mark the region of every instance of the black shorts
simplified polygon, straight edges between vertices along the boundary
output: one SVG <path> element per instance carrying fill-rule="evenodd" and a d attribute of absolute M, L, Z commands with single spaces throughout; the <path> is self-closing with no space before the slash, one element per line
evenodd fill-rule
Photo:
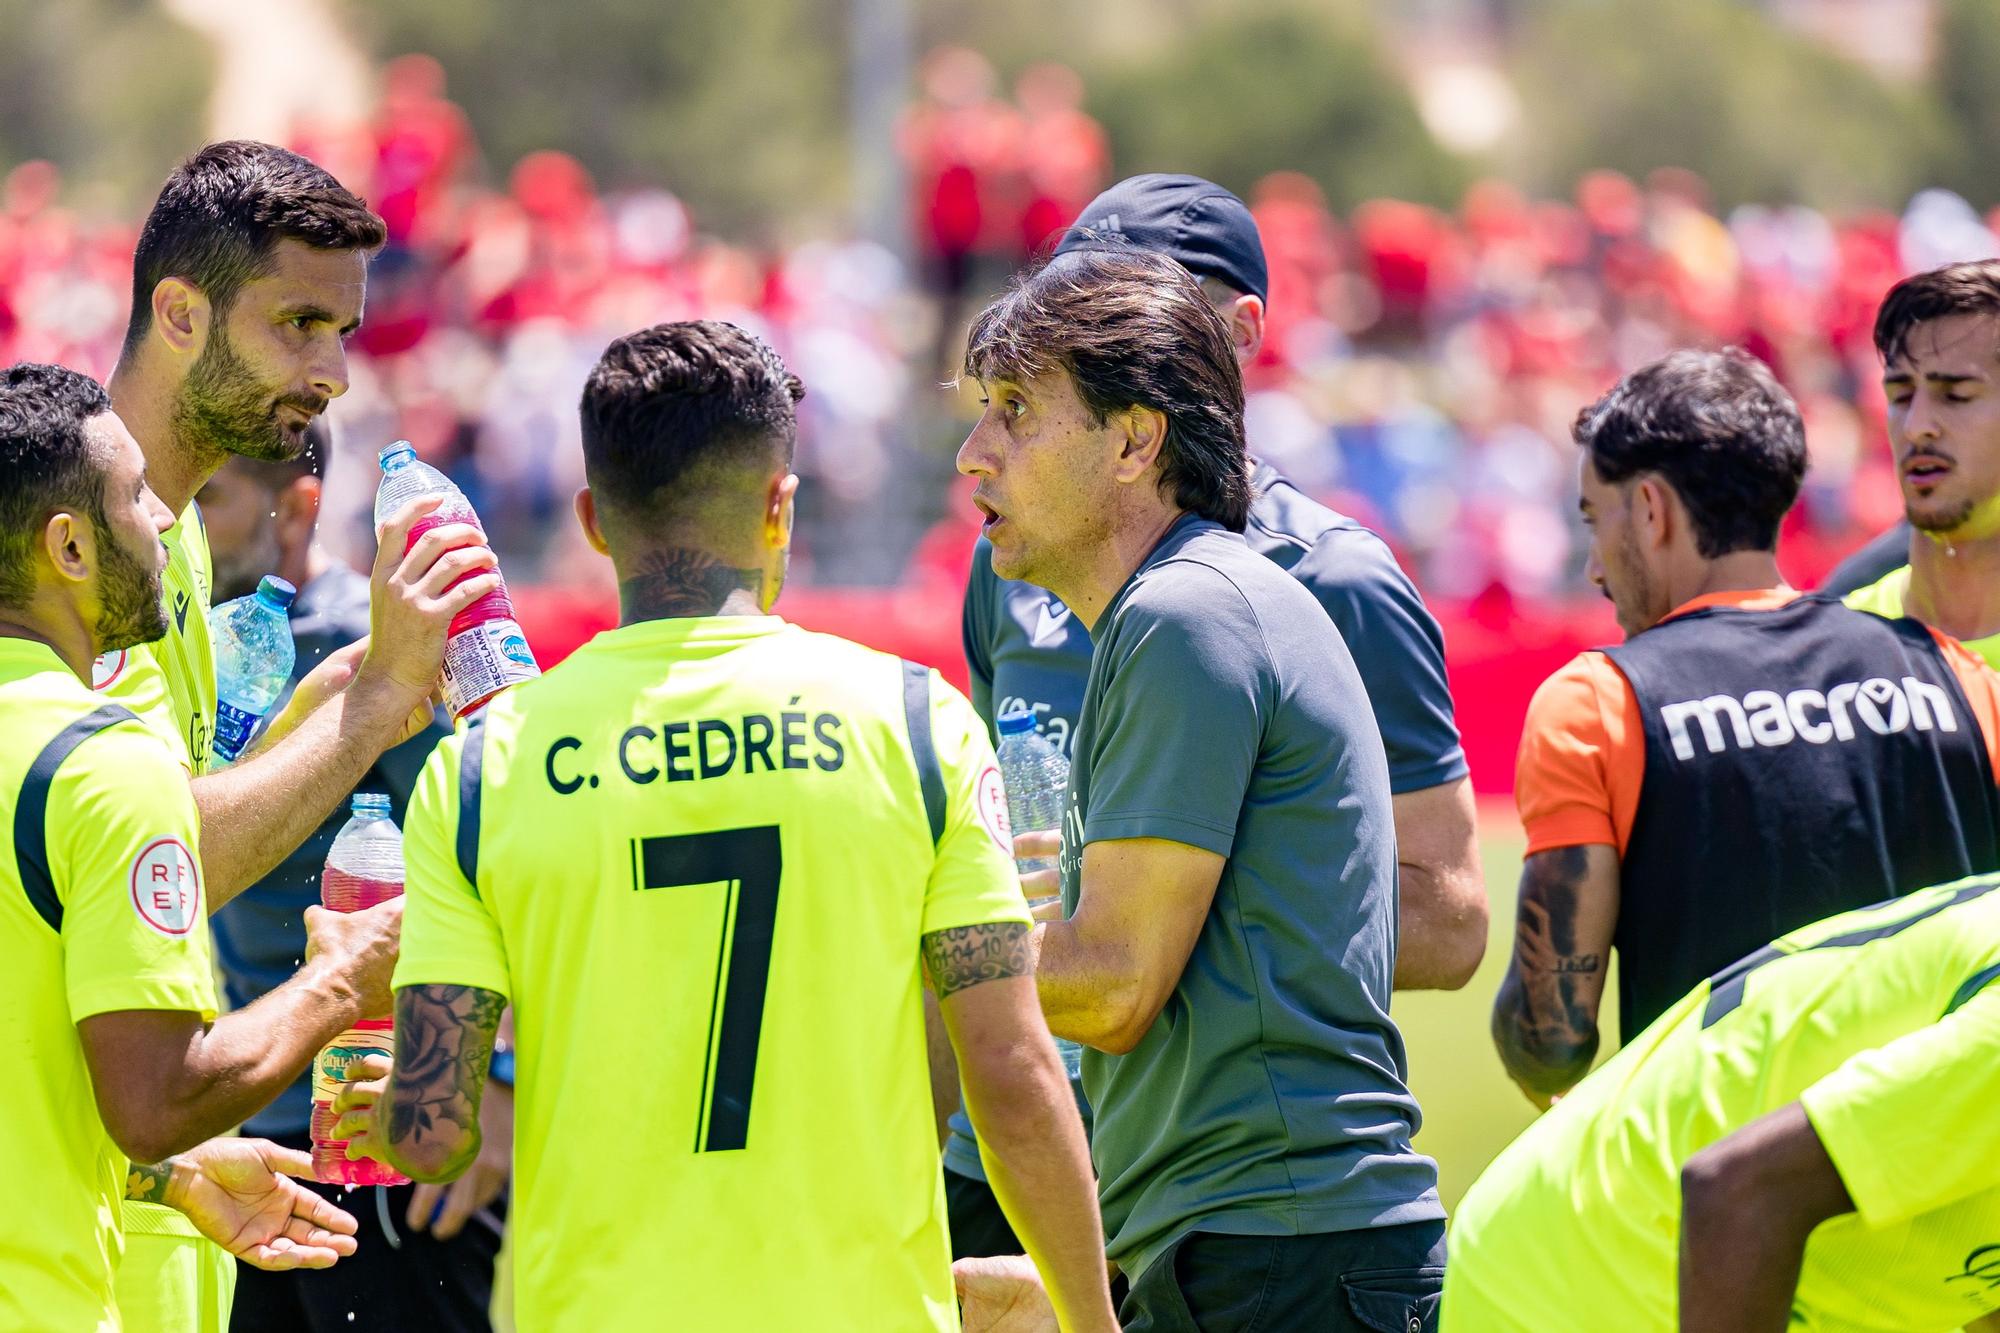
<path fill-rule="evenodd" d="M 368 1333 L 372 1330 L 420 1330 L 424 1333 L 485 1333 L 506 1200 L 505 1195 L 467 1221 L 460 1232 L 447 1242 L 409 1229 L 404 1218 L 414 1186 L 371 1187 L 345 1192 L 342 1187 L 303 1182 L 357 1218 L 357 1251 L 329 1269 L 267 1272 L 239 1262 L 230 1333 Z M 287 1140 L 287 1146 L 303 1146 L 300 1140 Z"/>
<path fill-rule="evenodd" d="M 989 1185 L 984 1181 L 965 1176 L 947 1167 L 944 1171 L 948 1217 L 953 1259 L 1021 1254 L 1025 1252 Z"/>
<path fill-rule="evenodd" d="M 1436 1333 L 1445 1262 L 1445 1225 L 1440 1221 L 1303 1236 L 1240 1236 L 1196 1231 L 1180 1238 L 1134 1281 L 1118 1312 L 1126 1333 L 1292 1333 L 1293 1329 L 1329 1333 Z"/>

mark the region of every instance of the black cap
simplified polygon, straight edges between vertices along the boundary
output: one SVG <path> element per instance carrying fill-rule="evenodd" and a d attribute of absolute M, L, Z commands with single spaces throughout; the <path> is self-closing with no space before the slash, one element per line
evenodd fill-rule
<path fill-rule="evenodd" d="M 1267 299 L 1268 275 L 1260 234 L 1248 208 L 1238 196 L 1215 183 L 1190 175 L 1152 173 L 1129 177 L 1108 188 L 1087 205 L 1055 249 L 1056 256 L 1082 250 L 1108 249 L 1127 244 L 1172 258 L 1199 278 L 1215 277 L 1241 292 Z"/>

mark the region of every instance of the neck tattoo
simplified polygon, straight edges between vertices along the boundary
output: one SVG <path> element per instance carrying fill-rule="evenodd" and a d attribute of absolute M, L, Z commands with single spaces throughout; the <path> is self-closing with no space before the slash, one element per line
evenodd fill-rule
<path fill-rule="evenodd" d="M 649 551 L 638 560 L 630 576 L 620 581 L 621 606 L 625 622 L 670 618 L 710 616 L 722 613 L 726 602 L 743 601 L 737 594 L 749 594 L 746 613 L 760 612 L 764 577 L 762 570 L 734 568 L 710 552 L 687 547 Z"/>

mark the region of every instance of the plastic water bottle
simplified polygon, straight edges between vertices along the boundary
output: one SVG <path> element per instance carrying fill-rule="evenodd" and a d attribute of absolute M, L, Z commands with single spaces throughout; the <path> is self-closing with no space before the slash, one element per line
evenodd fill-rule
<path fill-rule="evenodd" d="M 1029 709 L 1003 713 L 996 720 L 1001 739 L 996 751 L 1007 796 L 1009 822 L 1015 834 L 1059 829 L 1069 776 L 1069 763 L 1057 747 L 1036 731 L 1035 716 Z M 1055 1045 L 1072 1080 L 1080 1076 L 1081 1049 L 1078 1044 L 1058 1037 Z M 1056 868 L 1056 857 L 1016 858 L 1017 870 L 1023 874 Z M 1055 894 L 1029 900 L 1035 908 L 1056 900 Z"/>
<path fill-rule="evenodd" d="M 457 615 L 450 626 L 443 664 L 445 702 L 456 720 L 477 709 L 505 688 L 540 675 L 539 667 L 515 615 L 503 579 L 500 586 Z M 416 523 L 409 534 L 406 550 L 432 528 L 451 523 L 465 523 L 485 532 L 464 493 L 440 471 L 418 460 L 408 441 L 396 441 L 379 452 L 382 474 L 373 511 L 378 528 L 412 499 L 440 495 L 444 503 Z"/>
<path fill-rule="evenodd" d="M 1026 709 L 1001 714 L 996 721 L 1000 735 L 997 756 L 1006 792 L 1010 825 L 1015 834 L 1059 829 L 1069 774 L 1069 764 L 1057 747 L 1036 731 L 1035 715 Z M 1017 870 L 1023 874 L 1056 868 L 1056 857 L 1017 858 Z"/>
<path fill-rule="evenodd" d="M 210 754 L 218 765 L 234 761 L 244 750 L 261 719 L 283 693 L 295 664 L 295 646 L 288 614 L 297 592 L 290 582 L 275 576 L 265 576 L 254 595 L 238 598 L 211 609 L 209 620 L 218 687 L 217 713 Z"/>
<path fill-rule="evenodd" d="M 391 803 L 388 795 L 356 792 L 351 801 L 352 816 L 332 843 L 321 877 L 321 901 L 328 910 L 343 912 L 359 911 L 403 894 L 405 876 L 401 833 L 391 817 Z M 357 1186 L 407 1183 L 407 1178 L 374 1158 L 346 1159 L 346 1141 L 333 1139 L 333 1102 L 346 1078 L 348 1064 L 368 1054 L 392 1059 L 395 1047 L 392 1019 L 363 1020 L 334 1039 L 316 1056 L 312 1068 L 311 1154 L 316 1178 L 323 1183 Z"/>

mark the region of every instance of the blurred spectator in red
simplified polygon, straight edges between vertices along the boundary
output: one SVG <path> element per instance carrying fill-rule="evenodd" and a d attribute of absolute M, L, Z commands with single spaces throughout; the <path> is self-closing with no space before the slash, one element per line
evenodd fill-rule
<path fill-rule="evenodd" d="M 1102 127 L 1083 110 L 1084 83 L 1073 70 L 1055 63 L 1038 63 L 1024 70 L 1015 83 L 1015 98 L 1021 110 L 1022 171 L 1027 199 L 1019 216 L 1020 255 L 1026 256 L 1040 253 L 1109 180 L 1110 148 Z"/>

